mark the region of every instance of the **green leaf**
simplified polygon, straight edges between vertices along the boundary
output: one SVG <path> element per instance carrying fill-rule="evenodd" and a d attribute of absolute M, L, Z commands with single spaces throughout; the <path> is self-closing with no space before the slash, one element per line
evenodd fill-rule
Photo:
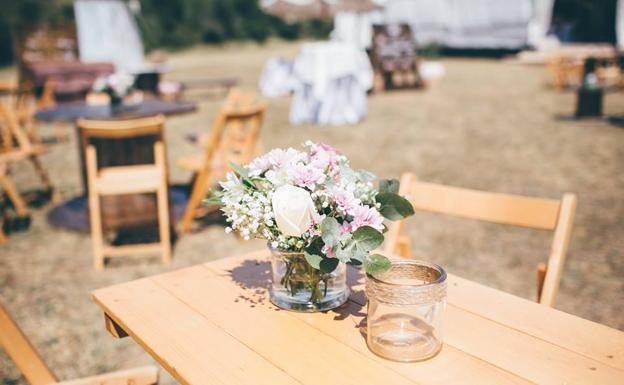
<path fill-rule="evenodd" d="M 340 261 L 336 258 L 325 258 L 319 263 L 320 270 L 326 273 L 330 273 L 334 271 L 337 267 Z"/>
<path fill-rule="evenodd" d="M 381 204 L 380 213 L 386 218 L 394 221 L 402 219 L 414 214 L 414 210 L 410 202 L 406 199 L 396 194 L 388 192 L 380 192 L 376 197 L 376 202 Z"/>
<path fill-rule="evenodd" d="M 353 241 L 349 241 L 343 248 L 336 248 L 336 257 L 341 261 L 346 263 L 354 259 L 361 261 L 367 256 L 369 250 L 365 250 L 359 247 L 358 246 L 357 242 Z"/>
<path fill-rule="evenodd" d="M 235 172 L 242 178 L 248 178 L 249 176 L 247 169 L 241 165 L 238 164 L 233 162 L 229 162 L 230 165 Z"/>
<path fill-rule="evenodd" d="M 386 192 L 391 193 L 398 194 L 400 186 L 400 182 L 398 180 L 394 179 L 388 179 L 386 180 L 381 180 L 380 183 L 379 192 Z"/>
<path fill-rule="evenodd" d="M 350 259 L 348 263 L 354 266 L 359 266 L 363 264 L 363 262 L 358 259 Z"/>
<path fill-rule="evenodd" d="M 305 258 L 309 265 L 318 270 L 320 270 L 320 264 L 323 260 L 324 259 L 320 256 L 315 254 L 309 254 L 308 252 L 304 252 L 304 254 Z"/>
<path fill-rule="evenodd" d="M 305 251 L 310 254 L 321 255 L 322 255 L 322 249 L 324 245 L 324 243 L 320 236 L 319 238 L 318 236 L 313 238 L 309 245 L 305 248 Z"/>
<path fill-rule="evenodd" d="M 362 250 L 370 251 L 376 248 L 382 244 L 384 237 L 382 233 L 373 228 L 369 226 L 364 226 L 357 229 L 353 234 L 352 240 L 356 243 L 356 247 Z"/>
<path fill-rule="evenodd" d="M 390 268 L 391 264 L 390 260 L 386 257 L 382 255 L 378 254 L 372 254 L 367 257 L 364 263 L 364 267 L 367 273 L 373 275 L 378 274 L 384 272 Z"/>
<path fill-rule="evenodd" d="M 332 248 L 339 244 L 340 240 L 340 228 L 338 223 L 336 219 L 332 217 L 326 217 L 322 222 L 320 227 L 321 229 L 321 236 L 324 243 L 328 246 Z"/>

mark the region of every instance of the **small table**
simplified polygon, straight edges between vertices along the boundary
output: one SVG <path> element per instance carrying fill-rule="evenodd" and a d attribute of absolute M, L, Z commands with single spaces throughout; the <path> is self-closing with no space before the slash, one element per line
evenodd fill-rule
<path fill-rule="evenodd" d="M 192 112 L 196 110 L 196 103 L 189 101 L 167 101 L 156 99 L 147 99 L 137 105 L 123 106 L 112 108 L 108 105 L 88 105 L 84 102 L 73 102 L 59 105 L 53 108 L 41 110 L 34 116 L 39 121 L 58 122 L 73 122 L 81 118 L 99 120 L 121 120 L 146 117 L 160 114 L 171 115 Z M 81 165 L 81 171 L 84 195 L 73 198 L 54 207 L 48 213 L 48 221 L 53 225 L 77 231 L 89 231 L 88 207 L 85 196 L 87 191 L 86 172 L 84 165 L 84 149 L 86 141 L 93 142 L 83 137 L 82 131 L 78 130 L 78 142 Z M 112 166 L 120 164 L 137 164 L 151 162 L 151 150 L 146 152 L 146 148 L 150 149 L 155 140 L 163 140 L 163 138 L 147 137 L 128 140 L 123 144 L 108 140 L 94 140 L 100 144 L 98 159 L 99 166 Z M 120 202 L 118 206 L 125 208 L 120 210 L 114 209 L 103 214 L 105 224 L 113 224 L 128 222 L 147 222 L 156 220 L 155 207 L 155 197 L 136 194 L 132 196 L 106 197 L 107 200 Z M 183 214 L 186 203 L 186 194 L 180 191 L 175 191 L 170 194 L 173 218 L 180 218 Z M 145 217 L 142 213 L 146 208 L 151 213 Z"/>
<path fill-rule="evenodd" d="M 196 110 L 196 103 L 189 101 L 167 101 L 156 99 L 147 99 L 138 104 L 129 106 L 122 106 L 116 109 L 108 105 L 89 105 L 82 101 L 63 104 L 47 109 L 40 110 L 35 114 L 35 118 L 40 121 L 53 122 L 73 122 L 81 118 L 95 120 L 128 119 L 152 116 L 160 114 L 169 115 L 192 112 Z"/>
<path fill-rule="evenodd" d="M 362 273 L 354 269 L 348 270 L 352 293 L 349 303 L 337 310 L 323 313 L 296 313 L 276 309 L 269 301 L 266 289 L 270 281 L 270 267 L 266 250 L 158 275 L 98 290 L 93 293 L 94 300 L 105 312 L 107 328 L 116 338 L 129 335 L 182 384 L 447 384 L 451 385 L 464 384 L 621 384 L 624 377 L 624 333 L 452 275 L 448 282 L 448 305 L 445 316 L 444 347 L 436 357 L 420 363 L 399 363 L 380 358 L 368 350 L 363 334 L 366 312 Z"/>

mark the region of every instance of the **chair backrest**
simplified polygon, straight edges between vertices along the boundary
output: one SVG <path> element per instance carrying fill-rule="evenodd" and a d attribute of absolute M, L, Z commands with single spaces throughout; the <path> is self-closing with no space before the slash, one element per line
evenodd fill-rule
<path fill-rule="evenodd" d="M 156 142 L 163 141 L 163 133 L 165 118 L 161 115 L 157 116 L 127 120 L 119 120 L 101 121 L 80 119 L 77 123 L 81 144 L 81 151 L 83 155 L 88 145 L 93 145 L 97 152 L 97 163 L 99 167 L 104 167 L 154 163 L 153 147 Z"/>
<path fill-rule="evenodd" d="M 0 302 L 0 345 L 14 362 L 18 368 L 31 385 L 45 385 L 58 383 L 56 377 L 43 361 L 36 350 Z"/>
<path fill-rule="evenodd" d="M 421 182 L 411 173 L 405 173 L 401 179 L 401 194 L 407 196 L 415 209 L 495 223 L 552 231 L 554 236 L 539 302 L 552 306 L 558 290 L 559 282 L 569 243 L 577 200 L 575 194 L 565 193 L 561 200 L 556 200 L 480 191 Z M 404 225 L 404 221 L 389 225 L 385 252 L 394 253 L 394 248 Z"/>
<path fill-rule="evenodd" d="M 253 94 L 244 92 L 232 88 L 213 125 L 210 138 L 205 148 L 204 169 L 208 170 L 216 159 L 225 167 L 229 169 L 229 162 L 241 164 L 249 163 L 252 159 L 257 142 L 266 107 L 264 103 L 257 100 Z"/>

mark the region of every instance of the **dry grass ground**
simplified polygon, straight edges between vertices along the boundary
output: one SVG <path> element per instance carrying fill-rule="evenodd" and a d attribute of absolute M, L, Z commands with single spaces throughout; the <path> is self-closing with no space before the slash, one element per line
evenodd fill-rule
<path fill-rule="evenodd" d="M 579 207 L 557 307 L 562 310 L 624 330 L 624 130 L 599 121 L 572 122 L 554 119 L 557 114 L 572 113 L 574 94 L 556 92 L 544 87 L 545 74 L 542 67 L 513 66 L 487 59 L 444 59 L 448 76 L 428 90 L 396 92 L 370 97 L 368 118 L 358 125 L 341 127 L 290 126 L 287 121 L 289 98 L 271 99 L 262 138 L 265 147 L 295 146 L 307 139 L 330 142 L 350 157 L 354 166 L 368 169 L 383 177 L 398 177 L 403 170 L 412 170 L 423 180 L 479 189 L 556 198 L 569 191 L 579 194 Z M 104 331 L 102 314 L 89 297 L 90 290 L 260 247 L 262 242 L 242 243 L 215 225 L 181 239 L 176 246 L 173 266 L 167 269 L 154 260 L 124 260 L 97 274 L 92 268 L 89 236 L 52 228 L 45 223 L 46 208 L 34 211 L 34 222 L 30 231 L 12 236 L 9 243 L 0 247 L 0 298 L 62 380 L 142 364 L 151 359 L 129 339 L 115 341 Z M 441 263 L 454 273 L 527 298 L 535 298 L 535 265 L 548 256 L 550 235 L 543 232 L 483 224 L 465 220 L 419 214 L 408 225 L 416 255 Z M 273 43 L 264 46 L 232 45 L 222 48 L 199 48 L 170 55 L 175 77 L 238 76 L 245 87 L 254 88 L 265 60 L 276 55 L 295 56 L 297 44 Z M 183 181 L 189 178 L 172 163 L 177 156 L 193 150 L 183 139 L 187 133 L 207 131 L 221 100 L 219 96 L 194 95 L 200 101 L 199 113 L 171 118 L 166 126 L 173 181 Z M 66 199 L 80 192 L 78 155 L 74 131 L 68 127 L 71 141 L 57 146 L 43 159 Z M 0 384 L 25 384 L 4 353 L 0 353 Z M 607 96 L 605 112 L 624 114 L 624 98 L 621 93 Z M 14 168 L 20 186 L 26 189 L 34 184 L 26 165 Z M 175 383 L 167 376 L 162 383 Z"/>

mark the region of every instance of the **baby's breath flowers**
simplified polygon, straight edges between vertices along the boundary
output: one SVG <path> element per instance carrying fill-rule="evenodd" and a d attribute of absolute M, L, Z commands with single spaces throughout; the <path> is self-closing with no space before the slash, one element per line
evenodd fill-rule
<path fill-rule="evenodd" d="M 384 219 L 398 220 L 413 214 L 413 208 L 407 200 L 398 195 L 398 180 L 382 181 L 378 190 L 373 185 L 374 176 L 368 172 L 352 169 L 347 158 L 328 144 L 308 142 L 304 144 L 305 152 L 294 149 L 275 149 L 244 166 L 233 165 L 236 172 L 228 173 L 225 181 L 220 183 L 221 190 L 213 194 L 208 203 L 218 203 L 229 224 L 225 232 L 237 231 L 244 239 L 265 239 L 272 248 L 285 252 L 303 252 L 307 261 L 312 267 L 324 273 L 332 272 L 340 262 L 364 266 L 367 271 L 373 273 L 382 271 L 390 267 L 387 258 L 377 254 L 371 255 L 371 251 L 379 247 L 383 241 Z"/>

